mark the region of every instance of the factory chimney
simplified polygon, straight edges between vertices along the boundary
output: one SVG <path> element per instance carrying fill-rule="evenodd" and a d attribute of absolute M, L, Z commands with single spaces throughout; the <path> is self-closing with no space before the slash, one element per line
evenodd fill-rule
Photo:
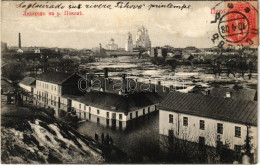
<path fill-rule="evenodd" d="M 21 34 L 19 32 L 18 41 L 19 42 L 18 45 L 19 49 L 21 49 Z"/>

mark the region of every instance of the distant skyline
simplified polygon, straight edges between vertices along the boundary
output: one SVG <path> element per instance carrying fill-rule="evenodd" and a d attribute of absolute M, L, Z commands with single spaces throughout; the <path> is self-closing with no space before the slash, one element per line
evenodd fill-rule
<path fill-rule="evenodd" d="M 2 42 L 6 42 L 10 46 L 18 46 L 18 33 L 21 32 L 22 43 L 22 47 L 55 47 L 64 48 L 89 49 L 98 47 L 100 42 L 104 48 L 111 38 L 114 38 L 115 42 L 121 48 L 125 47 L 127 33 L 132 32 L 134 44 L 138 27 L 144 25 L 147 29 L 152 43 L 152 47 L 159 46 L 170 45 L 174 47 L 181 47 L 194 46 L 199 48 L 203 48 L 216 46 L 211 41 L 211 37 L 217 30 L 217 24 L 210 24 L 210 21 L 214 19 L 214 15 L 210 14 L 210 9 L 218 2 L 203 2 L 203 4 L 194 2 L 181 2 L 173 1 L 174 4 L 182 4 L 191 5 L 191 8 L 187 10 L 167 9 L 140 10 L 124 9 L 82 9 L 84 16 L 44 16 L 40 17 L 30 16 L 22 16 L 24 10 L 15 7 L 14 2 L 3 1 L 2 4 Z M 27 10 L 27 12 L 33 12 L 37 11 L 46 12 L 49 10 L 43 9 L 31 10 Z M 78 3 L 66 1 L 62 4 L 73 3 Z M 117 2 L 101 2 L 114 4 Z M 130 2 L 134 4 L 142 2 Z M 79 2 L 86 4 L 88 2 Z M 60 10 L 51 10 L 55 12 Z M 17 4 L 22 2 L 15 2 Z"/>

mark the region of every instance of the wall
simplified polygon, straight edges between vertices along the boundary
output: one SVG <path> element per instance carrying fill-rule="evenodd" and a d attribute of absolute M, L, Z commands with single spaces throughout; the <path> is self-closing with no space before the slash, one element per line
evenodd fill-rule
<path fill-rule="evenodd" d="M 247 126 L 242 124 L 228 122 L 226 121 L 218 120 L 190 115 L 183 114 L 162 110 L 160 108 L 159 117 L 159 134 L 168 136 L 168 130 L 173 130 L 175 136 L 182 139 L 194 142 L 198 142 L 199 136 L 205 137 L 205 141 L 206 145 L 212 146 L 216 146 L 217 135 L 220 135 L 223 144 L 227 143 L 230 145 L 230 149 L 234 149 L 234 145 L 244 145 L 247 132 Z M 257 148 L 257 127 L 251 125 L 250 129 L 251 131 L 250 135 L 254 138 L 252 140 L 253 148 Z M 217 123 L 223 123 L 223 134 L 217 134 Z M 241 127 L 241 137 L 235 137 L 235 126 Z M 200 130 L 199 125 L 200 120 L 205 120 L 205 130 Z M 188 117 L 188 126 L 183 126 L 183 117 Z M 169 123 L 169 114 L 173 114 L 173 123 Z"/>
<path fill-rule="evenodd" d="M 109 116 L 108 119 L 112 119 L 112 114 L 115 113 L 116 115 L 116 120 L 125 121 L 127 120 L 126 115 L 122 112 L 117 112 L 103 109 L 90 106 L 87 106 L 86 104 L 86 109 L 84 109 L 85 104 L 83 104 L 77 101 L 73 100 L 72 101 L 72 107 L 74 107 L 77 112 L 81 111 L 89 113 L 103 118 L 107 118 L 107 112 L 109 112 Z M 122 114 L 122 119 L 119 119 L 119 114 Z M 89 107 L 91 108 L 91 112 L 89 111 Z M 97 110 L 99 110 L 99 114 L 98 115 Z M 80 106 L 81 104 L 81 108 Z"/>
<path fill-rule="evenodd" d="M 19 86 L 29 92 L 31 92 L 31 86 L 29 86 L 19 83 Z"/>
<path fill-rule="evenodd" d="M 145 109 L 145 114 L 148 114 L 148 107 L 150 107 L 150 113 L 154 111 L 155 111 L 155 106 L 156 104 L 149 106 L 136 110 L 134 110 L 130 112 L 128 112 L 126 119 L 128 120 L 126 121 L 131 120 L 130 117 L 130 113 L 132 113 L 132 119 L 135 119 L 136 117 L 136 113 L 138 110 L 138 117 L 143 116 L 143 109 Z"/>
<path fill-rule="evenodd" d="M 58 85 L 56 84 L 46 82 L 42 81 L 36 80 L 36 90 L 40 91 L 44 91 L 49 93 L 48 94 L 56 95 L 57 96 L 61 96 L 61 91 L 58 89 L 60 89 Z"/>

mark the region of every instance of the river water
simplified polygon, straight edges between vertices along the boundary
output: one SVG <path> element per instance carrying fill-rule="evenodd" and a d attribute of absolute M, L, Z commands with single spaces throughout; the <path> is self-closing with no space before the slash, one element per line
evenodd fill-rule
<path fill-rule="evenodd" d="M 86 70 L 90 70 L 95 73 L 99 74 L 103 74 L 103 68 L 109 68 L 109 77 L 116 79 L 120 78 L 123 73 L 128 75 L 127 77 L 136 79 L 141 82 L 147 82 L 156 83 L 156 79 L 162 82 L 162 85 L 168 86 L 172 85 L 177 86 L 180 92 L 189 92 L 196 86 L 206 90 L 210 88 L 215 81 L 223 87 L 232 87 L 236 83 L 241 85 L 245 88 L 252 88 L 257 82 L 257 75 L 254 73 L 252 80 L 234 77 L 227 77 L 223 75 L 216 77 L 212 74 L 207 73 L 207 67 L 205 66 L 196 67 L 186 66 L 180 66 L 173 72 L 169 66 L 158 66 L 153 64 L 147 59 L 139 59 L 136 57 L 120 57 L 116 58 L 102 58 L 97 62 L 91 63 L 84 66 Z M 108 133 L 113 139 L 115 145 L 119 147 L 129 155 L 135 159 L 139 156 L 142 156 L 141 160 L 143 163 L 143 156 L 147 154 L 150 160 L 154 157 L 153 153 L 159 152 L 159 116 L 158 111 L 149 116 L 139 119 L 132 124 L 132 128 L 125 130 L 121 130 L 113 129 L 87 121 L 81 122 L 78 126 L 77 130 L 81 133 L 93 137 L 96 131 L 100 136 L 102 132 L 106 134 Z M 150 155 L 145 152 L 152 153 Z M 150 147 L 148 143 L 151 143 Z"/>

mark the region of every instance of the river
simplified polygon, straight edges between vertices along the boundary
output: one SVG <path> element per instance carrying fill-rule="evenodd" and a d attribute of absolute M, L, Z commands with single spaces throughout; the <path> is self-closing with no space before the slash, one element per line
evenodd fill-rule
<path fill-rule="evenodd" d="M 180 92 L 190 92 L 195 86 L 200 88 L 206 90 L 212 87 L 212 84 L 216 83 L 223 87 L 232 87 L 236 83 L 241 85 L 245 88 L 252 88 L 253 84 L 257 84 L 257 75 L 255 74 L 251 80 L 241 78 L 231 77 L 227 77 L 223 75 L 216 77 L 212 74 L 206 73 L 206 66 L 195 67 L 189 66 L 180 66 L 176 68 L 174 73 L 169 66 L 158 66 L 153 64 L 147 59 L 139 59 L 136 57 L 120 57 L 116 58 L 102 58 L 97 62 L 90 63 L 85 65 L 85 69 L 98 74 L 103 74 L 103 68 L 109 68 L 109 77 L 116 79 L 120 78 L 122 73 L 127 74 L 127 77 L 136 79 L 141 82 L 147 82 L 156 83 L 156 78 L 163 83 L 161 84 L 167 86 L 172 85 L 177 86 Z M 94 137 L 95 132 L 99 134 L 99 138 L 102 133 L 109 134 L 113 139 L 115 145 L 119 147 L 138 162 L 139 161 L 143 162 L 146 158 L 152 162 L 158 161 L 160 158 L 156 157 L 160 149 L 159 144 L 159 114 L 158 111 L 149 116 L 139 119 L 132 124 L 132 127 L 125 130 L 114 129 L 88 121 L 81 122 L 78 126 L 77 130 L 81 133 L 89 136 Z"/>

